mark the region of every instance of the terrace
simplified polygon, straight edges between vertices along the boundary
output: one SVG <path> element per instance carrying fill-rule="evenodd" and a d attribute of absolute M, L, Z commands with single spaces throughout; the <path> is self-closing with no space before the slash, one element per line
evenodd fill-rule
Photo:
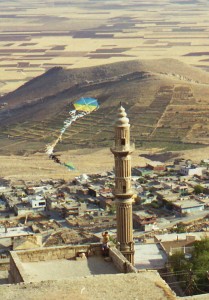
<path fill-rule="evenodd" d="M 109 257 L 111 258 L 106 259 L 102 256 L 101 245 L 97 244 L 90 244 L 92 245 L 68 246 L 50 247 L 42 249 L 12 251 L 10 264 L 9 279 L 10 283 L 27 282 L 37 282 L 49 280 L 54 280 L 67 279 L 71 277 L 80 277 L 92 275 L 111 274 L 126 273 L 132 272 L 137 273 L 136 269 L 130 264 L 116 248 L 112 247 L 109 250 Z"/>

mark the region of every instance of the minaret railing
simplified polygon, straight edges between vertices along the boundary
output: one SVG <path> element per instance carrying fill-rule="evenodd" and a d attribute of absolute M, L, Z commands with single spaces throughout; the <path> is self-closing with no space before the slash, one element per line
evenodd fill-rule
<path fill-rule="evenodd" d="M 135 149 L 135 143 L 131 143 L 126 145 L 115 145 L 115 143 L 113 143 L 113 147 L 111 147 L 111 151 L 112 150 L 115 152 L 126 152 L 128 151 L 133 152 Z"/>

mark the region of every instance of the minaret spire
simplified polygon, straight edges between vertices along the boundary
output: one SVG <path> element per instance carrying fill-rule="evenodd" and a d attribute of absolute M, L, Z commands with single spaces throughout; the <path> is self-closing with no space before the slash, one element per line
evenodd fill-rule
<path fill-rule="evenodd" d="M 114 192 L 116 200 L 117 226 L 117 240 L 119 244 L 119 248 L 123 255 L 134 265 L 134 255 L 133 232 L 132 209 L 132 199 L 133 193 L 131 187 L 131 154 L 134 150 L 130 143 L 130 126 L 128 117 L 125 110 L 121 103 L 119 108 L 115 125 L 115 144 L 111 151 L 114 155 L 115 161 L 115 190 Z"/>

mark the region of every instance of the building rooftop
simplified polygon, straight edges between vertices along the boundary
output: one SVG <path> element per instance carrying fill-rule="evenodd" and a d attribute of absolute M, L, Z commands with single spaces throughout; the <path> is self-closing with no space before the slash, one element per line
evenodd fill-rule
<path fill-rule="evenodd" d="M 195 240 L 201 240 L 201 238 L 208 237 L 209 237 L 209 232 L 193 232 L 189 233 L 175 233 L 159 235 L 155 235 L 155 238 L 160 242 L 174 241 L 179 240 L 186 240 L 186 238 L 190 236 L 190 237 L 194 236 L 195 238 Z"/>
<path fill-rule="evenodd" d="M 146 211 L 142 210 L 138 211 L 134 211 L 133 214 L 141 218 L 156 218 L 156 215 L 154 213 L 150 213 Z"/>
<path fill-rule="evenodd" d="M 135 244 L 135 257 L 134 255 L 135 263 L 135 267 L 139 270 L 147 269 L 154 270 L 162 269 L 165 265 L 167 258 L 166 254 L 162 251 L 159 245 L 160 244 L 141 244 L 139 245 Z"/>
<path fill-rule="evenodd" d="M 27 299 L 34 300 L 38 299 L 45 300 L 49 299 L 54 300 L 60 299 L 65 300 L 71 299 L 82 300 L 111 299 L 118 300 L 125 299 L 129 300 L 136 299 L 145 300 L 149 299 L 162 300 L 175 300 L 176 298 L 167 285 L 161 278 L 157 272 L 153 271 L 142 271 L 142 272 L 133 274 L 99 275 L 95 276 L 71 277 L 67 280 L 51 281 L 25 284 L 11 285 L 4 285 L 0 286 L 0 290 L 1 298 L 5 300 L 12 300 Z"/>
<path fill-rule="evenodd" d="M 173 204 L 182 208 L 189 208 L 194 207 L 201 206 L 204 204 L 199 202 L 200 201 L 192 200 L 183 200 L 185 201 L 181 201 L 173 202 Z"/>
<path fill-rule="evenodd" d="M 37 282 L 49 280 L 60 280 L 67 279 L 73 277 L 80 277 L 92 275 L 111 274 L 116 274 L 120 273 L 116 268 L 112 262 L 106 262 L 103 257 L 99 256 L 93 256 L 83 260 L 78 261 L 74 260 L 65 260 L 67 259 L 60 260 L 56 260 L 33 262 L 23 262 L 22 266 L 27 277 L 29 281 L 33 282 Z"/>
<path fill-rule="evenodd" d="M 7 228 L 5 233 L 5 229 L 4 227 L 2 228 L 1 226 L 0 231 L 0 239 L 5 238 L 9 238 L 21 236 L 25 236 L 32 235 L 33 233 L 29 227 L 21 227 Z"/>
<path fill-rule="evenodd" d="M 177 193 L 175 193 L 170 190 L 166 189 L 167 190 L 161 190 L 156 192 L 156 194 L 160 196 L 166 200 L 166 201 L 173 202 L 177 201 L 178 197 L 179 199 L 179 194 Z"/>
<path fill-rule="evenodd" d="M 161 166 L 164 166 L 165 164 L 159 161 L 150 161 L 150 162 L 146 164 L 153 167 Z"/>

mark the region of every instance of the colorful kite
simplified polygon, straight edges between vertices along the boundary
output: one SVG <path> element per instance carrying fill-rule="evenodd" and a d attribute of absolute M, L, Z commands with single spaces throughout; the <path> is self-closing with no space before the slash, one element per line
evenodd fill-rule
<path fill-rule="evenodd" d="M 90 113 L 95 110 L 98 109 L 98 105 L 99 107 L 97 100 L 93 98 L 82 98 L 84 97 L 81 98 L 74 103 L 74 106 L 77 111 L 81 111 Z"/>
<path fill-rule="evenodd" d="M 70 125 L 78 119 L 83 117 L 88 114 L 98 109 L 99 105 L 97 99 L 91 98 L 89 97 L 85 98 L 83 97 L 73 103 L 75 109 L 70 111 L 69 113 L 70 117 L 67 118 L 64 122 L 64 124 L 57 139 L 56 138 L 55 142 L 46 146 L 46 152 L 49 156 L 51 158 L 55 157 L 54 153 L 54 149 L 58 142 L 62 140 L 62 136 Z M 64 165 L 69 168 L 67 169 L 74 170 L 75 170 L 74 165 L 73 167 L 69 167 L 68 165 L 69 163 L 65 164 Z M 53 160 L 56 162 L 62 164 L 59 160 Z"/>

